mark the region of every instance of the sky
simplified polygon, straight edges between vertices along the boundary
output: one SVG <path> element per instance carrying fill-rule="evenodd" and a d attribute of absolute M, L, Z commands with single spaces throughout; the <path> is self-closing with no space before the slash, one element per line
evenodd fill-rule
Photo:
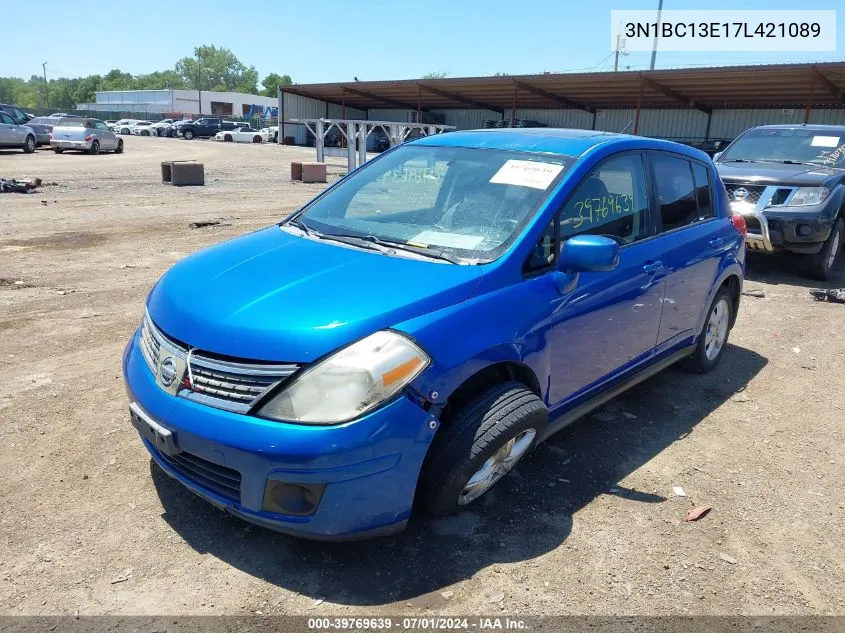
<path fill-rule="evenodd" d="M 38 20 L 49 15 L 45 29 L 4 29 L 0 44 L 0 76 L 40 77 L 45 60 L 48 78 L 104 74 L 114 68 L 137 74 L 172 68 L 179 58 L 192 55 L 195 45 L 211 44 L 228 48 L 247 66 L 254 65 L 262 77 L 271 72 L 290 75 L 296 83 L 417 78 L 430 72 L 442 72 L 451 77 L 600 70 L 611 70 L 614 58 L 610 47 L 610 9 L 656 9 L 657 0 L 498 0 L 428 0 L 424 2 L 323 0 L 317 2 L 253 0 L 247 3 L 146 0 L 144 8 L 121 8 L 112 0 L 85 0 L 84 6 L 64 0 L 44 0 L 37 5 Z M 682 0 L 664 0 L 664 9 L 840 9 L 837 15 L 837 53 L 658 53 L 656 68 L 760 63 L 845 60 L 845 5 L 839 0 L 808 0 L 800 4 L 779 0 L 710 0 L 705 4 Z M 650 52 L 625 54 L 620 60 L 620 68 L 648 69 Z"/>

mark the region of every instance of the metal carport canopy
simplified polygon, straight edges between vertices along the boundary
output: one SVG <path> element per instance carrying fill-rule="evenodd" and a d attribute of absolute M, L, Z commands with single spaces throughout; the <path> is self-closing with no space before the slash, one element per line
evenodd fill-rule
<path fill-rule="evenodd" d="M 279 86 L 285 92 L 360 109 L 390 108 L 417 109 L 487 109 L 501 113 L 514 107 L 523 108 L 573 108 L 593 112 L 598 109 L 641 107 L 646 108 L 695 108 L 708 112 L 714 108 L 736 108 L 780 106 L 831 107 L 845 105 L 845 62 L 737 66 L 636 71 L 494 76 L 489 77 L 364 81 Z"/>

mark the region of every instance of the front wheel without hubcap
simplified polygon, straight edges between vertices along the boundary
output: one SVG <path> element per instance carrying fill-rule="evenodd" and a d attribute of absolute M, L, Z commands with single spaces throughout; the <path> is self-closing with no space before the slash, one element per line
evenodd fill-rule
<path fill-rule="evenodd" d="M 548 411 L 538 396 L 520 382 L 508 382 L 491 387 L 462 406 L 442 427 L 435 437 L 421 475 L 419 497 L 428 510 L 436 516 L 449 515 L 463 510 L 487 492 L 519 462 L 536 443 L 548 421 Z"/>

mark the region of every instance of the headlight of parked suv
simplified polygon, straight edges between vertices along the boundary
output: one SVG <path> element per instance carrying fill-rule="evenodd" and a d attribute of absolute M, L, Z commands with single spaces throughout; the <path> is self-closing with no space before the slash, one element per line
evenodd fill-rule
<path fill-rule="evenodd" d="M 807 206 L 820 204 L 826 199 L 830 192 L 829 188 L 823 187 L 799 187 L 794 194 L 787 206 Z"/>
<path fill-rule="evenodd" d="M 260 409 L 258 415 L 276 420 L 313 424 L 334 424 L 350 420 L 376 407 L 397 393 L 421 373 L 430 363 L 430 357 L 408 338 L 395 332 L 385 329 L 340 350 L 304 372 Z"/>

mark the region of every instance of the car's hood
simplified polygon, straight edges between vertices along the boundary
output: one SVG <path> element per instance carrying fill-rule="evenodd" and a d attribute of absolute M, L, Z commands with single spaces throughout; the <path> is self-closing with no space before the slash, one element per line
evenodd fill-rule
<path fill-rule="evenodd" d="M 720 176 L 725 183 L 797 186 L 810 186 L 826 184 L 829 179 L 843 175 L 843 170 L 820 166 L 799 165 L 761 162 L 755 163 L 725 163 L 717 162 L 716 166 Z"/>
<path fill-rule="evenodd" d="M 376 331 L 467 299 L 479 284 L 481 268 L 385 255 L 295 235 L 275 226 L 221 244 L 189 256 L 168 270 L 150 294 L 147 306 L 152 319 L 167 335 L 198 349 L 240 358 L 288 362 L 307 362 Z"/>

